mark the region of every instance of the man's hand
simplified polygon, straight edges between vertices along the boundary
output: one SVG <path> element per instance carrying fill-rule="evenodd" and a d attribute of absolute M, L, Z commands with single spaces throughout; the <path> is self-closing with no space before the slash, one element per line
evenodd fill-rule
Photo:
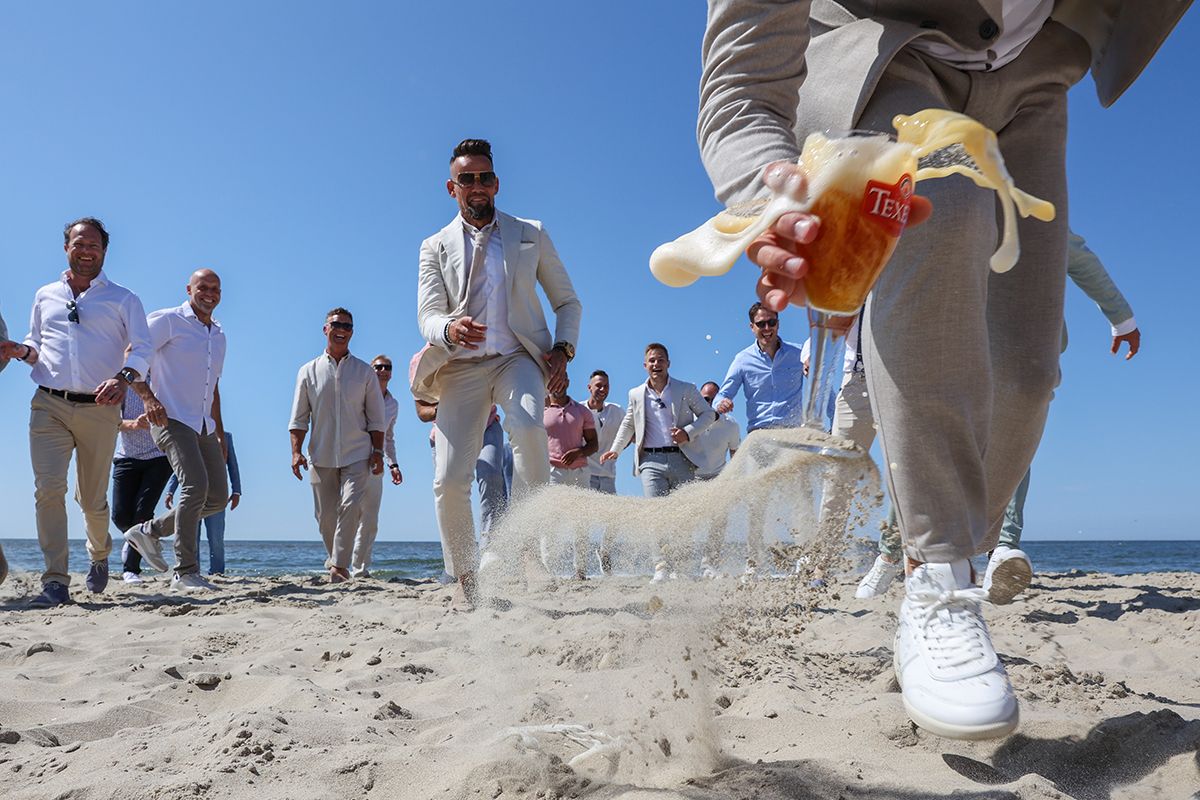
<path fill-rule="evenodd" d="M 16 359 L 21 360 L 22 357 L 29 354 L 29 350 L 24 344 L 9 340 L 0 340 L 0 359 L 8 360 L 9 359 Z"/>
<path fill-rule="evenodd" d="M 149 430 L 150 426 L 149 418 L 146 413 L 141 413 L 134 421 L 134 426 L 139 429 L 145 430 Z"/>
<path fill-rule="evenodd" d="M 147 385 L 139 382 L 138 387 L 145 386 L 144 393 L 141 389 L 138 392 L 143 401 L 146 416 L 150 424 L 159 427 L 166 427 L 168 419 L 164 406 L 161 403 L 153 394 Z"/>
<path fill-rule="evenodd" d="M 400 485 L 403 481 L 403 477 L 400 469 L 398 465 L 391 465 L 390 470 L 390 475 L 393 485 Z"/>
<path fill-rule="evenodd" d="M 672 427 L 670 433 L 672 441 L 678 444 L 684 443 L 690 441 L 690 438 L 687 432 L 681 428 L 677 427 Z"/>
<path fill-rule="evenodd" d="M 1118 354 L 1122 342 L 1128 343 L 1128 351 L 1125 356 L 1126 361 L 1130 360 L 1139 352 L 1140 346 L 1140 330 L 1136 328 L 1127 334 L 1116 336 L 1112 339 L 1111 354 Z"/>
<path fill-rule="evenodd" d="M 449 341 L 452 345 L 470 350 L 477 350 L 484 341 L 486 337 L 487 326 L 476 323 L 471 316 L 464 316 L 452 322 L 447 332 Z"/>
<path fill-rule="evenodd" d="M 174 504 L 173 493 L 168 493 L 164 499 L 164 504 L 166 509 L 171 510 Z"/>
<path fill-rule="evenodd" d="M 303 454 L 295 451 L 292 456 L 292 471 L 294 475 L 298 480 L 302 480 L 301 469 L 308 470 L 309 466 L 307 460 Z"/>
<path fill-rule="evenodd" d="M 543 358 L 549 367 L 550 374 L 547 383 L 547 390 L 553 394 L 558 394 L 566 390 L 567 384 L 567 374 L 566 370 L 568 361 L 565 353 L 557 349 L 553 349 L 547 353 L 543 354 Z"/>
<path fill-rule="evenodd" d="M 776 312 L 782 311 L 789 303 L 798 306 L 807 305 L 803 277 L 810 269 L 808 247 L 820 236 L 820 220 L 817 216 L 801 212 L 790 212 L 781 216 L 768 231 L 753 242 L 747 249 L 747 257 L 764 271 L 755 290 L 765 306 Z M 801 168 L 793 162 L 777 162 L 765 167 L 763 182 L 776 193 L 788 193 L 798 198 L 805 197 L 807 180 Z M 932 213 L 932 204 L 925 197 L 913 196 L 907 226 L 914 227 L 926 221 Z"/>
<path fill-rule="evenodd" d="M 567 468 L 581 455 L 582 447 L 578 447 L 565 451 L 560 458 L 560 466 Z"/>
<path fill-rule="evenodd" d="M 125 392 L 128 385 L 123 379 L 117 378 L 111 378 L 104 381 L 96 387 L 95 391 L 96 401 L 96 405 L 119 405 L 123 401 Z"/>
<path fill-rule="evenodd" d="M 383 455 L 376 451 L 369 456 L 369 466 L 371 474 L 376 475 L 381 475 L 384 468 Z"/>
<path fill-rule="evenodd" d="M 604 453 L 600 456 L 600 463 L 602 464 L 607 463 L 618 458 L 618 454 L 611 450 Z"/>
<path fill-rule="evenodd" d="M 229 506 L 230 510 L 236 509 L 240 503 L 240 499 L 241 495 L 236 493 L 230 495 L 229 501 Z"/>
<path fill-rule="evenodd" d="M 734 407 L 734 403 L 728 398 L 721 398 L 714 407 L 717 412 L 721 414 L 726 414 L 732 411 Z"/>

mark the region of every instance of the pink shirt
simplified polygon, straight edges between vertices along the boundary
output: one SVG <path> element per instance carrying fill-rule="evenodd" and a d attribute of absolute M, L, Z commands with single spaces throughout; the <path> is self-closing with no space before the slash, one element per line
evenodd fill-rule
<path fill-rule="evenodd" d="M 586 467 L 588 462 L 586 457 L 577 457 L 569 463 L 562 463 L 562 457 L 565 452 L 580 447 L 584 444 L 584 430 L 595 430 L 595 423 L 591 411 L 580 402 L 572 400 L 564 406 L 547 405 L 544 409 L 544 423 L 548 438 L 550 464 L 556 467 L 575 469 Z"/>

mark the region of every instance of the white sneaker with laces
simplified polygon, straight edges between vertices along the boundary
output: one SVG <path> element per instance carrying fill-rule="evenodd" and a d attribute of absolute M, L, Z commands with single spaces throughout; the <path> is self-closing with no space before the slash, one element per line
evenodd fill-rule
<path fill-rule="evenodd" d="M 141 554 L 142 558 L 155 570 L 166 573 L 170 569 L 163 555 L 161 542 L 150 535 L 150 522 L 148 521 L 131 528 L 124 533 L 124 540 Z"/>
<path fill-rule="evenodd" d="M 214 586 L 197 573 L 192 573 L 181 575 L 177 573 L 173 576 L 171 583 L 171 590 L 185 592 L 215 590 Z"/>
<path fill-rule="evenodd" d="M 902 572 L 902 562 L 893 563 L 884 559 L 882 555 L 877 555 L 873 565 L 860 582 L 856 591 L 856 598 L 863 599 L 875 597 L 883 595 Z"/>
<path fill-rule="evenodd" d="M 990 603 L 998 605 L 1010 604 L 1014 598 L 1029 587 L 1032 577 L 1032 564 L 1026 553 L 1019 549 L 1005 546 L 997 546 L 990 556 L 981 588 L 988 593 Z"/>
<path fill-rule="evenodd" d="M 124 571 L 122 577 L 123 581 L 128 584 L 139 584 L 144 583 L 144 581 L 139 574 L 129 571 Z"/>
<path fill-rule="evenodd" d="M 901 605 L 894 650 L 894 667 L 907 713 L 916 724 L 936 735 L 958 739 L 984 739 L 1005 736 L 1016 728 L 1019 718 L 1018 704 L 1005 671 L 994 650 L 980 608 L 987 594 L 972 584 L 970 561 L 964 559 L 948 564 L 921 564 L 905 581 L 906 595 Z"/>

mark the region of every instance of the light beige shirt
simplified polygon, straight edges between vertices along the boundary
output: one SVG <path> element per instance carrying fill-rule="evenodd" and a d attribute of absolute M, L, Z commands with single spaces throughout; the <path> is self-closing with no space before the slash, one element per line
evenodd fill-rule
<path fill-rule="evenodd" d="M 325 352 L 302 366 L 298 374 L 289 430 L 309 431 L 308 453 L 311 465 L 328 468 L 340 468 L 368 459 L 372 450 L 369 432 L 386 432 L 387 422 L 384 401 L 374 370 L 368 363 L 348 354 L 339 363 Z"/>

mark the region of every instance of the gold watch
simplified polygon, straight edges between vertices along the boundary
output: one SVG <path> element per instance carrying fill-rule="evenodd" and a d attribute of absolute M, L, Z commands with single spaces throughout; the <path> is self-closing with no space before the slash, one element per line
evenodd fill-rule
<path fill-rule="evenodd" d="M 569 342 L 563 341 L 559 341 L 554 344 L 552 349 L 561 351 L 566 357 L 569 362 L 573 360 L 575 356 L 575 346 Z"/>

